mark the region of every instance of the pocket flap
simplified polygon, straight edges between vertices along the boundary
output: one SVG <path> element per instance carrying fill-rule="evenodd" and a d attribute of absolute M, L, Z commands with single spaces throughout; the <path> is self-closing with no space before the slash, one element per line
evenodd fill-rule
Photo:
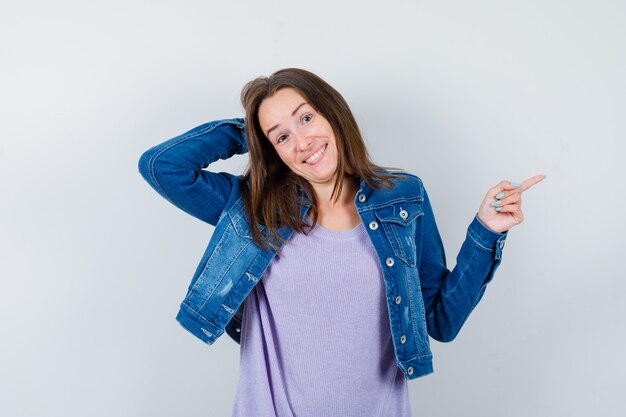
<path fill-rule="evenodd" d="M 374 210 L 376 217 L 382 222 L 389 222 L 404 226 L 423 214 L 421 203 L 415 200 L 413 201 L 405 201 L 395 202 L 391 204 Z"/>

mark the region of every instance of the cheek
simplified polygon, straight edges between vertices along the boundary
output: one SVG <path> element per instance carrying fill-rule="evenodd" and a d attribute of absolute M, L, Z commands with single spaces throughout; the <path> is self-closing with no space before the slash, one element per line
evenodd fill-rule
<path fill-rule="evenodd" d="M 290 151 L 286 147 L 282 147 L 278 149 L 276 149 L 276 151 L 279 157 L 286 165 L 290 165 L 290 157 L 289 159 Z"/>
<path fill-rule="evenodd" d="M 332 145 L 332 149 L 333 149 L 335 155 L 337 155 L 339 152 L 339 148 L 336 140 L 335 138 L 331 140 L 331 143 L 329 143 L 329 146 Z"/>

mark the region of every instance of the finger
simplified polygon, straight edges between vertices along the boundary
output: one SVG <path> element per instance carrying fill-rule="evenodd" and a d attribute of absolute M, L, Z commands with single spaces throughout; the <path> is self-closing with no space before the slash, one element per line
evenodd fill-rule
<path fill-rule="evenodd" d="M 516 204 L 515 206 L 514 204 L 514 210 L 510 212 L 516 224 L 519 224 L 523 222 L 524 218 L 520 205 Z"/>
<path fill-rule="evenodd" d="M 503 180 L 495 186 L 490 189 L 488 193 L 488 197 L 495 198 L 499 195 L 498 199 L 504 198 L 505 196 L 510 194 L 512 190 L 517 190 L 522 187 L 518 184 L 507 180 Z"/>
<path fill-rule="evenodd" d="M 546 175 L 536 175 L 522 182 L 521 184 L 505 180 L 502 181 L 491 189 L 489 190 L 488 195 L 489 198 L 503 199 L 513 194 L 520 193 L 528 189 L 537 183 L 545 179 Z"/>
<path fill-rule="evenodd" d="M 523 181 L 521 186 L 520 191 L 525 191 L 534 185 L 546 178 L 546 176 L 544 175 L 536 175 L 524 181 Z"/>
<path fill-rule="evenodd" d="M 519 204 L 509 204 L 509 205 L 498 207 L 498 212 L 501 213 L 506 213 L 512 215 L 513 219 L 518 224 L 522 222 L 524 218 L 523 213 Z"/>
<path fill-rule="evenodd" d="M 500 199 L 495 199 L 491 204 L 491 206 L 495 207 L 504 206 L 510 204 L 522 203 L 521 202 L 521 193 L 517 192 L 510 194 L 507 196 Z"/>

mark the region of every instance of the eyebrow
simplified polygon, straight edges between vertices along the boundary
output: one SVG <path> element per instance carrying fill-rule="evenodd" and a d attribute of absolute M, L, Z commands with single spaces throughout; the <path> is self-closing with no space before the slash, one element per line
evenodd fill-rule
<path fill-rule="evenodd" d="M 301 107 L 306 104 L 308 103 L 304 102 L 302 103 L 296 107 L 291 114 L 291 116 L 294 116 L 300 108 Z M 279 126 L 278 124 L 274 126 L 267 131 L 266 136 L 266 137 L 270 138 L 269 137 L 270 132 Z"/>

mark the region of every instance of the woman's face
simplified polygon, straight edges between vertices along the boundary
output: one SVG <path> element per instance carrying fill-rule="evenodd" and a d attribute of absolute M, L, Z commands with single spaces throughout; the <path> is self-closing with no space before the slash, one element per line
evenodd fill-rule
<path fill-rule="evenodd" d="M 336 139 L 332 128 L 328 121 L 310 105 L 304 97 L 296 90 L 292 88 L 284 88 L 264 100 L 259 107 L 258 115 L 260 126 L 265 135 L 274 147 L 282 161 L 295 173 L 308 180 L 314 188 L 325 185 L 334 185 L 335 179 L 335 172 L 338 161 Z"/>

